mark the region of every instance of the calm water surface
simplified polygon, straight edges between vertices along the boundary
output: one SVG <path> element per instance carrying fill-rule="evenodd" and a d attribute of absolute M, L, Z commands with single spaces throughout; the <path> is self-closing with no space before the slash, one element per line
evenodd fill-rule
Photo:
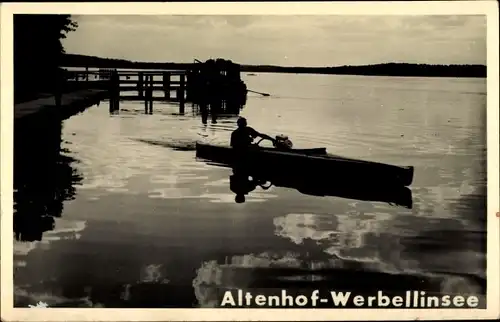
<path fill-rule="evenodd" d="M 237 116 L 221 116 L 216 124 L 203 125 L 199 116 L 188 107 L 185 115 L 178 115 L 178 106 L 156 102 L 154 115 L 144 115 L 142 103 L 121 102 L 121 114 L 110 116 L 105 102 L 65 121 L 62 127 L 39 128 L 41 139 L 29 149 L 20 149 L 16 206 L 23 225 L 32 234 L 14 242 L 16 306 L 25 306 L 41 299 L 51 305 L 118 307 L 214 306 L 222 289 L 229 288 L 247 289 L 271 287 L 295 289 L 312 286 L 319 281 L 328 287 L 369 291 L 373 289 L 424 289 L 436 292 L 484 292 L 485 266 L 485 137 L 486 81 L 482 79 L 442 79 L 262 74 L 244 79 L 250 89 L 271 93 L 269 98 L 249 93 L 247 104 L 241 112 L 257 130 L 273 135 L 283 133 L 290 136 L 296 147 L 326 147 L 330 153 L 395 164 L 415 166 L 412 210 L 386 204 L 333 197 L 313 197 L 283 187 L 251 192 L 245 204 L 236 204 L 227 179 L 231 171 L 195 160 L 194 151 L 179 151 L 170 147 L 191 148 L 196 141 L 227 143 Z M 35 237 L 44 231 L 40 241 Z"/>

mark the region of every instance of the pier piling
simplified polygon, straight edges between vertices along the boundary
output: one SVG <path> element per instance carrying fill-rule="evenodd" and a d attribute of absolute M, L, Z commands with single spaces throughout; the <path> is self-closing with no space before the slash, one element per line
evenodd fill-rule
<path fill-rule="evenodd" d="M 145 106 L 145 114 L 153 114 L 153 75 L 146 75 L 145 82 L 145 102 L 144 100 Z"/>
<path fill-rule="evenodd" d="M 141 98 L 145 97 L 144 96 L 144 90 L 143 92 L 144 86 L 144 74 L 143 72 L 139 72 L 138 75 L 138 80 L 137 84 L 138 96 Z"/>
<path fill-rule="evenodd" d="M 180 85 L 178 93 L 179 103 L 179 111 L 182 116 L 185 112 L 185 75 L 180 75 Z"/>
<path fill-rule="evenodd" d="M 118 72 L 115 70 L 110 72 L 110 85 L 109 93 L 110 91 L 109 102 L 109 110 L 110 114 L 114 114 L 119 111 L 120 107 L 119 108 L 120 100 L 120 80 Z"/>
<path fill-rule="evenodd" d="M 170 99 L 171 93 L 171 79 L 170 81 L 171 73 L 169 72 L 163 72 L 163 84 L 164 96 L 166 100 Z"/>

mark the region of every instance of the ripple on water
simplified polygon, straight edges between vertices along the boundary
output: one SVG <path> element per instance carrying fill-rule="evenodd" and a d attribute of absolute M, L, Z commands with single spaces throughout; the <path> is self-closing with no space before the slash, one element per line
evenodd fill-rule
<path fill-rule="evenodd" d="M 150 178 L 150 183 L 155 184 L 159 184 L 159 185 L 163 184 L 176 185 L 191 183 L 195 183 L 200 180 L 205 181 L 210 178 L 207 176 L 201 176 L 191 173 L 184 173 L 186 174 L 168 175 L 163 175 L 161 174 L 157 175 L 153 174 Z"/>
<path fill-rule="evenodd" d="M 188 199 L 201 200 L 205 199 L 212 203 L 226 203 L 231 204 L 235 203 L 235 195 L 232 193 L 210 193 L 202 192 L 198 194 L 193 194 L 193 190 L 189 188 L 172 187 L 172 188 L 163 187 L 161 188 L 153 189 L 148 191 L 148 197 L 154 199 Z M 253 203 L 260 203 L 265 202 L 272 198 L 276 198 L 278 196 L 268 193 L 252 193 L 246 197 L 246 202 Z"/>

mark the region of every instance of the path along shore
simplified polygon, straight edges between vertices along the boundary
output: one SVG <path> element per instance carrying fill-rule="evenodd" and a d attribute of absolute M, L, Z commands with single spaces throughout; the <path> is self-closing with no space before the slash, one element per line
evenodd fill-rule
<path fill-rule="evenodd" d="M 89 107 L 99 103 L 109 95 L 107 90 L 91 89 L 81 90 L 62 94 L 58 103 L 55 96 L 47 97 L 21 103 L 14 105 L 14 121 L 17 122 L 23 120 L 41 117 L 51 117 L 62 120 L 70 117 L 83 111 Z"/>

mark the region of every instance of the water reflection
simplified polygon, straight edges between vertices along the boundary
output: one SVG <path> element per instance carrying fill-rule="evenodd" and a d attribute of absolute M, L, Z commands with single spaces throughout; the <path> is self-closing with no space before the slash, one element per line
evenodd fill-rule
<path fill-rule="evenodd" d="M 45 303 L 50 307 L 58 307 L 81 308 L 103 308 L 102 304 L 98 303 L 94 303 L 90 298 L 89 294 L 90 290 L 89 288 L 85 289 L 82 295 L 76 298 L 69 298 L 63 295 L 57 295 L 45 292 L 29 292 L 16 286 L 14 288 L 14 298 L 15 306 L 24 308 L 37 303 L 41 302 Z"/>
<path fill-rule="evenodd" d="M 241 172 L 233 170 L 233 175 L 230 176 L 230 190 L 236 195 L 235 200 L 238 203 L 242 203 L 246 200 L 245 196 L 259 187 L 264 190 L 268 190 L 272 186 L 294 189 L 306 195 L 322 197 L 329 196 L 365 201 L 386 202 L 412 209 L 412 193 L 410 189 L 406 187 L 373 187 L 354 184 L 350 185 L 342 184 L 341 185 L 334 181 L 325 182 L 319 178 L 315 179 L 309 178 L 291 176 L 285 176 L 277 174 L 271 175 L 256 171 L 248 172 L 245 171 Z"/>
<path fill-rule="evenodd" d="M 75 191 L 74 185 L 82 181 L 81 175 L 70 164 L 76 160 L 64 155 L 65 151 L 61 148 L 62 136 L 62 122 L 47 118 L 38 120 L 27 119 L 15 123 L 14 129 L 14 231 L 16 239 L 20 241 L 40 241 L 44 232 L 54 229 L 55 224 L 54 217 L 60 217 L 63 210 L 63 202 L 73 198 Z"/>
<path fill-rule="evenodd" d="M 202 136 L 210 144 L 227 145 L 235 123 L 225 119 L 226 114 L 217 114 L 217 125 L 202 125 L 198 114 L 179 116 L 174 104 L 158 105 L 154 115 L 142 115 L 142 104 L 126 102 L 122 106 L 132 112 L 109 118 L 108 108 L 91 109 L 65 122 L 64 137 L 72 140 L 71 151 L 81 162 L 76 165 L 86 178 L 75 201 L 65 203 L 63 219 L 56 218 L 56 229 L 45 233 L 36 250 L 17 261 L 16 280 L 16 306 L 32 305 L 39 299 L 54 306 L 157 307 L 184 307 L 217 305 L 216 293 L 225 287 L 241 288 L 282 287 L 303 291 L 318 281 L 325 281 L 325 287 L 345 287 L 353 291 L 371 286 L 386 289 L 419 288 L 419 278 L 424 289 L 457 292 L 483 292 L 485 211 L 484 192 L 472 189 L 485 183 L 474 169 L 484 169 L 478 151 L 485 143 L 477 133 L 483 124 L 473 118 L 480 105 L 466 98 L 446 104 L 447 95 L 436 104 L 422 104 L 420 99 L 408 95 L 392 96 L 393 92 L 369 94 L 355 90 L 390 81 L 356 78 L 359 83 L 348 90 L 332 90 L 331 77 L 321 86 L 298 79 L 296 86 L 290 86 L 285 80 L 269 82 L 283 88 L 268 89 L 289 98 L 298 90 L 310 96 L 333 95 L 329 101 L 308 100 L 306 110 L 302 101 L 276 97 L 250 100 L 244 114 L 261 131 L 289 133 L 304 148 L 323 146 L 339 154 L 396 164 L 411 160 L 417 175 L 411 190 L 340 186 L 334 182 L 297 182 L 285 176 L 279 180 L 253 173 L 266 184 L 248 193 L 244 204 L 234 204 L 234 194 L 230 188 L 230 172 L 195 161 L 194 144 Z M 43 181 L 15 199 L 27 210 L 31 201 L 47 205 L 53 196 L 46 196 L 55 177 L 48 172 L 66 173 L 67 190 L 72 190 L 68 170 L 44 168 L 36 164 L 37 153 L 25 153 L 23 167 L 27 172 L 34 166 L 48 173 L 36 173 Z M 41 215 L 27 217 L 37 230 L 50 229 L 53 217 L 40 210 Z M 38 138 L 25 137 L 28 150 L 47 143 Z M 34 243 L 14 243 L 26 253 Z M 373 103 L 373 97 L 385 104 L 384 110 Z M 441 88 L 447 81 L 439 80 L 432 88 Z M 60 235 L 61 225 L 66 221 L 65 236 Z M 405 111 L 397 111 L 390 106 L 404 106 Z M 457 118 L 446 124 L 450 112 Z M 58 237 L 62 242 L 46 244 Z M 387 201 L 403 207 L 389 207 Z M 462 139 L 472 134 L 470 142 Z M 33 181 L 29 174 L 23 181 Z"/>
<path fill-rule="evenodd" d="M 203 262 L 193 282 L 194 291 L 200 307 L 218 307 L 225 291 L 238 289 L 264 295 L 277 295 L 276 290 L 286 289 L 289 295 L 298 294 L 305 294 L 309 291 L 317 289 L 327 292 L 356 290 L 357 295 L 374 295 L 378 290 L 383 290 L 385 294 L 403 293 L 408 290 L 421 290 L 433 295 L 476 295 L 485 298 L 486 284 L 484 280 L 460 275 L 452 276 L 436 274 L 418 274 L 390 273 L 377 272 L 359 263 L 336 259 L 314 258 L 289 252 L 281 253 L 264 252 L 259 254 L 251 254 L 228 257 L 224 262 L 215 260 Z"/>
<path fill-rule="evenodd" d="M 400 243 L 404 247 L 403 256 L 409 258 L 413 258 L 419 270 L 433 271 L 445 273 L 466 273 L 486 278 L 486 219 L 486 194 L 480 190 L 474 194 L 465 195 L 458 199 L 451 201 L 450 207 L 455 216 L 454 220 L 436 219 L 438 220 L 418 223 L 421 228 L 417 234 L 401 238 Z"/>
<path fill-rule="evenodd" d="M 165 101 L 161 99 L 156 99 L 154 104 L 153 102 L 154 108 L 146 113 L 147 114 L 165 115 L 176 116 L 178 120 L 187 120 L 192 117 L 196 118 L 200 117 L 204 126 L 207 126 L 210 118 L 212 124 L 218 124 L 220 120 L 232 119 L 238 116 L 246 103 L 246 97 L 242 102 L 223 101 L 225 100 L 208 103 L 194 103 L 190 104 L 190 114 L 186 113 L 184 105 L 180 105 L 173 102 Z M 144 114 L 143 102 L 132 102 L 124 99 L 122 103 L 125 107 L 110 112 L 110 115 L 114 116 L 127 117 L 127 115 L 137 115 Z"/>
<path fill-rule="evenodd" d="M 217 120 L 221 118 L 232 118 L 238 115 L 244 107 L 246 103 L 246 94 L 243 98 L 243 101 L 234 100 L 230 100 L 226 101 L 221 100 L 208 103 L 201 103 L 195 107 L 196 114 L 201 116 L 202 122 L 203 124 L 207 124 L 210 115 L 212 124 L 217 124 Z"/>
<path fill-rule="evenodd" d="M 398 241 L 398 237 L 385 233 L 395 218 L 381 209 L 375 209 L 371 211 L 365 211 L 354 209 L 345 213 L 334 214 L 326 213 L 321 214 L 307 213 L 290 213 L 286 215 L 274 218 L 275 234 L 298 245 L 313 245 L 324 253 L 345 260 L 354 261 L 368 265 L 374 265 L 379 270 L 386 272 L 407 271 L 410 265 L 400 259 L 401 247 Z"/>
<path fill-rule="evenodd" d="M 192 293 L 187 289 L 171 283 L 167 277 L 166 268 L 160 264 L 151 264 L 146 266 L 141 270 L 139 279 L 136 283 L 126 284 L 121 287 L 121 291 L 119 295 L 119 304 L 112 307 L 129 307 L 152 308 L 182 307 L 189 303 L 192 305 L 195 304 L 195 299 Z M 99 297 L 98 293 L 94 292 L 94 297 Z M 101 300 L 106 301 L 106 297 Z"/>
<path fill-rule="evenodd" d="M 217 124 L 219 119 L 224 119 L 233 118 L 239 115 L 241 111 L 245 106 L 247 99 L 246 95 L 234 100 L 229 99 L 227 100 L 213 100 L 202 102 L 190 103 L 191 112 L 191 116 L 196 117 L 201 117 L 202 124 L 207 125 L 210 117 L 212 124 Z M 149 114 L 164 114 L 162 111 L 166 104 L 170 107 L 175 107 L 177 111 L 169 114 L 181 117 L 186 116 L 184 105 L 173 103 L 175 102 L 166 102 L 161 99 L 155 99 L 154 108 L 146 113 Z M 131 103 L 124 99 L 124 101 L 129 107 L 121 108 L 119 111 L 117 110 L 110 111 L 110 115 L 117 115 L 121 112 L 132 112 L 135 114 L 144 114 L 144 109 L 140 104 L 136 104 L 135 108 L 130 108 Z"/>

